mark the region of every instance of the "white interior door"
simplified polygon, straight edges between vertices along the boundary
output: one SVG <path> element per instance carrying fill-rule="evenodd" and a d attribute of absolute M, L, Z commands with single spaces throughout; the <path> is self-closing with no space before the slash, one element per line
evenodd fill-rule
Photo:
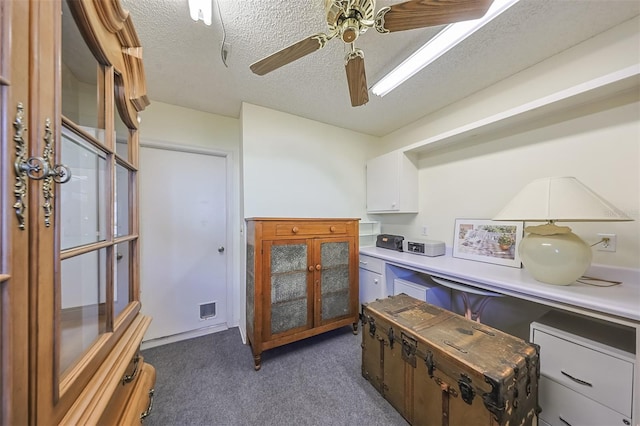
<path fill-rule="evenodd" d="M 150 147 L 142 147 L 140 153 L 140 214 L 141 246 L 141 292 L 142 312 L 151 316 L 153 320 L 145 336 L 145 340 L 178 335 L 226 323 L 229 310 L 227 300 L 227 226 L 226 222 L 227 202 L 226 197 L 227 181 L 226 158 L 211 154 Z"/>

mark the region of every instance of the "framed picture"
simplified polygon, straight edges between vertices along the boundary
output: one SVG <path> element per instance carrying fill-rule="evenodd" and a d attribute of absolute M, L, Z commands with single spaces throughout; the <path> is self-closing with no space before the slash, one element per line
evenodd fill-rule
<path fill-rule="evenodd" d="M 485 262 L 519 268 L 522 266 L 517 247 L 523 237 L 523 222 L 513 221 L 500 221 L 465 219 L 456 219 L 453 252 L 453 257 Z"/>

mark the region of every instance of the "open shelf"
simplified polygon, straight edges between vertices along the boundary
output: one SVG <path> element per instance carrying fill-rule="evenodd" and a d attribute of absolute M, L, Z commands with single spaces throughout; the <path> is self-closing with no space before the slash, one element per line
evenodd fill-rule
<path fill-rule="evenodd" d="M 381 234 L 380 228 L 381 224 L 377 221 L 359 221 L 359 247 L 368 246 L 375 246 L 377 235 Z"/>
<path fill-rule="evenodd" d="M 479 138 L 497 134 L 508 128 L 514 128 L 548 118 L 556 116 L 560 113 L 580 106 L 610 98 L 634 89 L 638 91 L 640 87 L 640 64 L 631 66 L 571 87 L 513 108 L 451 130 L 405 147 L 403 151 L 407 153 L 423 153 L 458 143 L 467 141 L 472 138 Z"/>

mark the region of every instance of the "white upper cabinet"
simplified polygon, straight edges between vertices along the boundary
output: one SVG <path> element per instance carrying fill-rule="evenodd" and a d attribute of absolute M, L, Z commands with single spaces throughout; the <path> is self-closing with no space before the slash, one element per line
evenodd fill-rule
<path fill-rule="evenodd" d="M 418 213 L 418 174 L 415 156 L 408 156 L 400 151 L 394 151 L 367 161 L 366 169 L 367 179 L 367 213 Z"/>

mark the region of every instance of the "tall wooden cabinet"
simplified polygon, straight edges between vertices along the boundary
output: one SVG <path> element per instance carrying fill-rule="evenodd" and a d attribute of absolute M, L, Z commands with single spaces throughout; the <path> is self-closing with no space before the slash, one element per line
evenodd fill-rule
<path fill-rule="evenodd" d="M 139 251 L 137 192 L 138 154 L 138 113 L 148 106 L 140 44 L 128 13 L 115 1 L 77 0 L 0 0 L 0 398 L 0 421 L 2 425 L 128 423 L 139 422 L 143 409 L 136 415 L 132 407 L 148 406 L 156 371 L 139 356 L 139 345 L 151 319 L 140 314 L 138 257 Z"/>
<path fill-rule="evenodd" d="M 261 369 L 261 352 L 350 324 L 357 333 L 358 315 L 358 219 L 249 218 L 247 222 L 247 313 L 247 333 L 254 357 L 255 369 Z"/>

